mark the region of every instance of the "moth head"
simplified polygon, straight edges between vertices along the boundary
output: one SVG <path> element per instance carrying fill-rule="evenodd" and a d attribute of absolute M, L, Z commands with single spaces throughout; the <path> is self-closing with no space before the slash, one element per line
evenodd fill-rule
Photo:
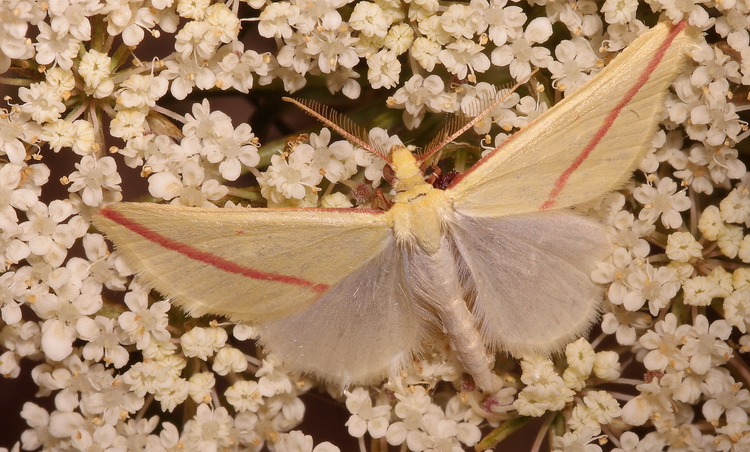
<path fill-rule="evenodd" d="M 394 171 L 396 180 L 403 180 L 410 179 L 416 176 L 422 179 L 423 177 L 417 161 L 411 151 L 402 145 L 397 145 L 392 147 L 389 153 L 389 159 L 390 165 Z"/>

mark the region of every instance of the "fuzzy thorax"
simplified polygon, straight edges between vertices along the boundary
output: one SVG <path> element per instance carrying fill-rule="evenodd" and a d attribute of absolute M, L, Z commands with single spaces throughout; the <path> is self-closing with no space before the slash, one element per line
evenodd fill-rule
<path fill-rule="evenodd" d="M 441 236 L 445 233 L 444 222 L 451 217 L 452 212 L 449 201 L 444 191 L 436 189 L 426 182 L 414 156 L 407 148 L 401 146 L 391 149 L 391 160 L 395 175 L 394 187 L 396 191 L 395 202 L 388 213 L 391 219 L 396 237 L 400 243 L 412 244 L 416 242 L 421 249 L 432 256 L 439 248 Z"/>

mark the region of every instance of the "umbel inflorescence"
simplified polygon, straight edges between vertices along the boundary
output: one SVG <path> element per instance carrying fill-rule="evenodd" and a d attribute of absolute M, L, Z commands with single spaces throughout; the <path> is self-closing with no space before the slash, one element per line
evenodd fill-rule
<path fill-rule="evenodd" d="M 750 86 L 750 5 L 745 2 L 576 1 L 366 2 L 51 1 L 13 0 L 0 2 L 0 77 L 7 98 L 0 119 L 0 306 L 0 371 L 7 378 L 26 378 L 39 395 L 18 405 L 25 427 L 3 439 L 6 447 L 57 449 L 236 450 L 318 451 L 347 450 L 345 439 L 335 445 L 296 430 L 305 416 L 316 417 L 310 398 L 329 397 L 350 415 L 344 429 L 364 448 L 442 451 L 489 447 L 532 417 L 544 419 L 525 448 L 560 450 L 747 450 L 750 446 L 748 367 L 750 308 L 750 203 L 742 115 Z M 145 286 L 90 221 L 95 210 L 135 196 L 121 192 L 140 173 L 152 201 L 182 206 L 234 209 L 277 207 L 387 208 L 393 197 L 386 162 L 324 127 L 272 141 L 265 118 L 230 118 L 215 98 L 246 95 L 259 107 L 276 104 L 287 94 L 339 104 L 343 98 L 355 99 L 364 110 L 367 143 L 387 152 L 414 128 L 431 138 L 444 113 L 466 122 L 486 99 L 504 98 L 481 122 L 445 148 L 432 175 L 441 180 L 452 169 L 462 171 L 592 78 L 622 50 L 658 22 L 686 23 L 699 34 L 687 68 L 674 80 L 659 119 L 661 125 L 633 180 L 597 203 L 577 210 L 605 224 L 611 248 L 589 277 L 605 290 L 601 318 L 590 337 L 571 341 L 559 356 L 495 356 L 493 372 L 502 384 L 490 391 L 479 392 L 447 339 L 438 333 L 422 353 L 383 383 L 337 387 L 288 370 L 295 367 L 245 340 L 262 334 L 256 326 L 236 325 L 220 317 L 190 318 Z M 524 82 L 514 93 L 502 88 L 513 82 Z"/>

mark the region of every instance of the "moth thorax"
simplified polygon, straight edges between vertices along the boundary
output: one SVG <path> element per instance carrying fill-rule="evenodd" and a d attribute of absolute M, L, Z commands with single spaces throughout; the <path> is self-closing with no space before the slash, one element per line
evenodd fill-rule
<path fill-rule="evenodd" d="M 439 250 L 441 238 L 444 234 L 446 220 L 450 215 L 450 203 L 444 191 L 433 189 L 427 184 L 431 189 L 425 194 L 412 197 L 406 202 L 396 202 L 387 213 L 390 215 L 396 237 L 401 243 L 416 244 L 430 256 Z M 411 191 L 400 194 L 401 195 L 409 195 Z"/>

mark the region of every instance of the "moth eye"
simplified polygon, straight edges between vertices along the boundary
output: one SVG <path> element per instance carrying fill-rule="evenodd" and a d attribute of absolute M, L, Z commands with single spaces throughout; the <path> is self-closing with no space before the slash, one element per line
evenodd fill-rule
<path fill-rule="evenodd" d="M 395 180 L 395 172 L 393 168 L 390 163 L 389 163 L 384 166 L 383 171 L 383 176 L 384 180 L 390 184 L 393 184 Z"/>
<path fill-rule="evenodd" d="M 446 173 L 437 175 L 436 176 L 433 182 L 433 187 L 441 190 L 445 190 L 451 183 L 455 179 L 459 172 L 455 170 L 452 170 Z"/>

